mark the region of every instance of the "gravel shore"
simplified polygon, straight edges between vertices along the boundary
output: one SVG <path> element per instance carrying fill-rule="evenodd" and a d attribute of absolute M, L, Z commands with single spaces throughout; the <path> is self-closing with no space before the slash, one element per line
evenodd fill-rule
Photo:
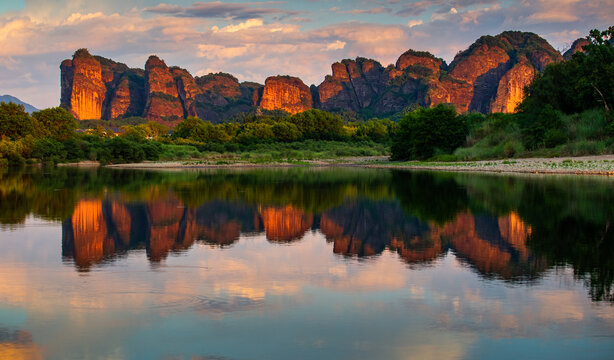
<path fill-rule="evenodd" d="M 106 165 L 112 168 L 141 169 L 184 169 L 207 168 L 251 168 L 274 167 L 323 166 L 349 166 L 371 168 L 411 169 L 430 170 L 476 172 L 517 173 L 600 175 L 614 176 L 614 155 L 602 155 L 598 156 L 567 157 L 553 158 L 534 158 L 476 161 L 442 162 L 389 162 L 386 157 L 353 157 L 325 160 L 307 160 L 298 162 L 264 163 L 254 163 L 235 161 L 211 163 L 200 161 L 145 162 L 141 163 Z"/>

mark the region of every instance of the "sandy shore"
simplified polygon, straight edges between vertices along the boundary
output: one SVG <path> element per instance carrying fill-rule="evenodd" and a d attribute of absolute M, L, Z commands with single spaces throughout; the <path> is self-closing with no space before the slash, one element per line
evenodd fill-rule
<path fill-rule="evenodd" d="M 601 175 L 614 176 L 614 155 L 549 158 L 537 158 L 494 160 L 458 162 L 389 162 L 386 157 L 352 157 L 324 160 L 316 160 L 296 162 L 264 163 L 253 163 L 237 161 L 210 163 L 199 161 L 142 162 L 144 163 L 106 165 L 111 168 L 138 169 L 180 169 L 243 168 L 290 167 L 309 167 L 346 166 L 370 168 L 409 169 L 448 171 L 479 172 L 510 173 L 555 174 Z"/>

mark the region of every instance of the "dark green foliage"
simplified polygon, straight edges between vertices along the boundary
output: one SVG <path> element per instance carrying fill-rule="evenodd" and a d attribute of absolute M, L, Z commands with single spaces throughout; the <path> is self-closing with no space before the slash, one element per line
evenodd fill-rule
<path fill-rule="evenodd" d="M 566 131 L 562 128 L 563 126 L 560 113 L 555 110 L 550 104 L 546 104 L 539 112 L 529 114 L 527 113 L 519 114 L 519 119 L 522 130 L 522 140 L 525 147 L 531 150 L 544 146 L 551 147 L 564 143 L 567 139 Z"/>
<path fill-rule="evenodd" d="M 67 154 L 64 148 L 63 144 L 56 140 L 51 138 L 43 138 L 36 141 L 32 152 L 32 156 L 41 160 L 44 162 L 52 162 L 56 163 L 65 160 Z"/>
<path fill-rule="evenodd" d="M 340 117 L 327 112 L 315 109 L 311 109 L 294 115 L 287 118 L 288 122 L 293 123 L 302 134 L 304 139 L 331 140 L 340 139 L 343 135 L 343 124 Z"/>
<path fill-rule="evenodd" d="M 77 125 L 73 115 L 64 109 L 59 107 L 58 107 L 41 110 L 33 113 L 32 116 L 37 122 L 38 130 L 42 136 L 49 137 L 60 141 L 68 139 L 74 136 Z"/>
<path fill-rule="evenodd" d="M 25 136 L 34 134 L 36 127 L 34 121 L 25 110 L 23 105 L 19 105 L 12 103 L 0 103 L 0 138 L 5 137 L 14 140 L 25 137 Z"/>
<path fill-rule="evenodd" d="M 463 121 L 456 113 L 455 108 L 441 104 L 433 108 L 429 109 L 421 108 L 406 115 L 401 121 L 392 139 L 391 154 L 391 160 L 402 160 L 425 159 L 430 157 L 435 153 L 436 149 L 444 153 L 450 153 L 463 144 L 467 133 L 467 128 Z"/>
<path fill-rule="evenodd" d="M 223 131 L 221 127 L 214 126 L 211 122 L 207 121 L 207 122 L 195 117 L 188 117 L 177 125 L 173 130 L 172 135 L 173 138 L 180 138 L 203 142 L 210 141 L 228 141 L 228 135 Z"/>
<path fill-rule="evenodd" d="M 614 36 L 614 26 L 603 32 L 594 29 L 589 37 L 590 44 L 586 46 L 584 53 L 580 52 L 574 54 L 571 60 L 549 65 L 542 74 L 539 74 L 527 89 L 527 96 L 519 108 L 521 112 L 529 114 L 537 114 L 539 110 L 547 105 L 551 105 L 554 109 L 567 114 L 577 113 L 597 107 L 613 109 L 614 101 L 614 48 L 606 41 Z"/>
<path fill-rule="evenodd" d="M 299 140 L 302 136 L 302 134 L 296 125 L 293 123 L 285 121 L 281 121 L 274 124 L 271 129 L 275 138 L 282 141 L 289 142 Z"/>

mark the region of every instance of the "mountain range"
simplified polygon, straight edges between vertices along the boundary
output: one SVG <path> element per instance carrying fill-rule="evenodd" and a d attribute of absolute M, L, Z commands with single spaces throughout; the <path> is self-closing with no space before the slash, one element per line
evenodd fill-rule
<path fill-rule="evenodd" d="M 187 116 L 196 116 L 214 123 L 222 122 L 235 115 L 259 108 L 265 110 L 281 110 L 292 114 L 314 108 L 333 112 L 352 111 L 363 117 L 390 116 L 416 105 L 427 107 L 442 103 L 452 103 L 459 112 L 475 111 L 484 113 L 495 112 L 514 112 L 523 95 L 523 88 L 550 63 L 562 61 L 576 51 L 581 51 L 587 40 L 579 38 L 563 56 L 544 39 L 531 32 L 507 31 L 495 36 L 482 36 L 467 49 L 458 53 L 450 64 L 428 52 L 408 50 L 401 54 L 395 64 L 384 66 L 375 60 L 365 58 L 347 59 L 331 64 L 332 74 L 326 76 L 321 84 L 308 87 L 300 78 L 278 75 L 267 78 L 264 85 L 253 82 L 239 82 L 236 77 L 225 73 L 214 73 L 194 78 L 187 70 L 174 66 L 169 67 L 157 56 L 150 56 L 143 69 L 135 69 L 109 59 L 92 55 L 85 49 L 78 49 L 71 58 L 61 62 L 61 106 L 71 111 L 77 119 L 112 119 L 122 117 L 139 116 L 172 126 Z"/>
<path fill-rule="evenodd" d="M 13 96 L 9 95 L 0 95 L 0 103 L 5 102 L 3 103 L 7 103 L 11 102 L 16 104 L 23 105 L 25 109 L 25 111 L 31 114 L 33 112 L 38 111 L 38 109 L 31 105 L 22 101 L 19 99 Z"/>

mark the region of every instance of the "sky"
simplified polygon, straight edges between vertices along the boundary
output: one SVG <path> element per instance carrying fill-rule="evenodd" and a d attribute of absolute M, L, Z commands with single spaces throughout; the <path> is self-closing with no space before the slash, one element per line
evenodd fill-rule
<path fill-rule="evenodd" d="M 60 97 L 60 62 L 71 57 L 77 48 L 88 48 L 92 54 L 108 57 L 133 67 L 142 68 L 149 55 L 158 55 L 169 65 L 181 66 L 197 77 L 212 72 L 229 72 L 242 81 L 264 82 L 268 75 L 297 75 L 308 85 L 321 83 L 326 75 L 331 73 L 331 64 L 342 59 L 360 56 L 378 60 L 385 66 L 393 63 L 407 49 L 429 51 L 450 63 L 457 52 L 465 49 L 482 35 L 495 35 L 506 30 L 532 31 L 548 40 L 556 50 L 566 50 L 576 38 L 587 36 L 589 30 L 595 28 L 604 29 L 614 24 L 614 0 L 408 0 L 364 0 L 238 1 L 150 0 L 0 0 L 0 95 L 10 94 L 39 108 L 58 106 Z"/>

